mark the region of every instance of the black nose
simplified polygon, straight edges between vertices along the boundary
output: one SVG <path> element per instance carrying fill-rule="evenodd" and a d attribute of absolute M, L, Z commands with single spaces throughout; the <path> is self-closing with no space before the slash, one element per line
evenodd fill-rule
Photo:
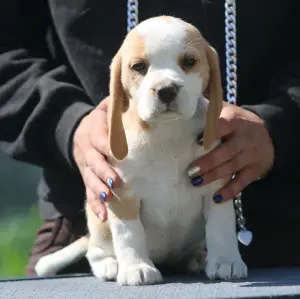
<path fill-rule="evenodd" d="M 179 88 L 177 85 L 173 84 L 171 85 L 165 86 L 161 86 L 157 88 L 156 93 L 157 91 L 157 95 L 160 101 L 166 104 L 169 104 L 174 101 L 177 95 Z"/>

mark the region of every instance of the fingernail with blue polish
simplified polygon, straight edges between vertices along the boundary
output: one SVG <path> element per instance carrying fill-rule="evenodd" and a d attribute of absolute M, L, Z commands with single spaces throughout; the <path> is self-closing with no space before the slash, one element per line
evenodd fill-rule
<path fill-rule="evenodd" d="M 107 196 L 106 192 L 102 192 L 100 195 L 100 199 L 103 201 L 105 201 L 105 200 Z"/>
<path fill-rule="evenodd" d="M 215 203 L 220 203 L 223 199 L 223 198 L 221 194 L 216 194 L 218 195 L 215 195 L 213 199 Z"/>
<path fill-rule="evenodd" d="M 110 176 L 107 180 L 107 183 L 110 189 L 111 188 L 113 187 L 113 182 L 114 182 L 112 178 Z"/>
<path fill-rule="evenodd" d="M 200 171 L 200 167 L 198 166 L 194 166 L 190 168 L 189 168 L 187 172 L 188 176 L 191 178 L 192 178 L 199 175 Z"/>
<path fill-rule="evenodd" d="M 196 176 L 198 177 L 194 177 L 191 181 L 192 185 L 196 187 L 200 186 L 203 182 L 203 180 L 202 176 Z"/>

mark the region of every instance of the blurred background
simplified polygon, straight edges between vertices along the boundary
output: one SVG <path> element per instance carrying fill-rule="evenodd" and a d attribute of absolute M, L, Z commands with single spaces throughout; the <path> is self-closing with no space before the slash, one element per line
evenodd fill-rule
<path fill-rule="evenodd" d="M 37 206 L 37 202 L 36 189 L 39 178 L 39 169 L 35 167 L 19 162 L 17 162 L 0 153 L 0 279 L 4 278 L 23 277 L 29 254 L 35 238 L 35 233 L 41 222 Z"/>

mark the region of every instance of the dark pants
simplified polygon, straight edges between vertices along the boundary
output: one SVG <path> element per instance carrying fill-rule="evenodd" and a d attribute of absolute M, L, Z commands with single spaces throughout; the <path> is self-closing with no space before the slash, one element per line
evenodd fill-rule
<path fill-rule="evenodd" d="M 26 276 L 35 277 L 36 275 L 34 268 L 39 258 L 50 253 L 52 253 L 66 246 L 85 234 L 85 221 L 84 217 L 80 216 L 70 220 L 62 217 L 59 218 L 54 221 L 45 221 L 41 228 L 37 230 L 36 236 L 35 243 L 32 250 L 30 254 L 28 266 L 26 268 Z M 64 269 L 59 273 L 53 273 L 49 276 L 60 274 L 89 273 L 90 273 L 90 268 L 88 263 L 86 259 L 83 259 L 78 262 Z"/>
<path fill-rule="evenodd" d="M 262 225 L 260 228 L 252 229 L 254 236 L 253 241 L 249 247 L 245 247 L 241 245 L 242 256 L 249 268 L 282 267 L 287 267 L 300 266 L 300 248 L 299 227 L 295 225 L 287 228 L 280 228 L 273 226 Z M 85 218 L 81 216 L 73 219 L 59 218 L 54 221 L 45 222 L 44 224 L 37 232 L 35 243 L 31 253 L 28 266 L 26 272 L 26 276 L 37 276 L 33 268 L 40 257 L 58 250 L 69 244 L 81 236 L 85 234 Z M 60 273 L 54 273 L 51 275 L 62 274 L 85 273 L 90 273 L 90 268 L 86 259 L 82 260 L 71 266 L 65 269 Z"/>

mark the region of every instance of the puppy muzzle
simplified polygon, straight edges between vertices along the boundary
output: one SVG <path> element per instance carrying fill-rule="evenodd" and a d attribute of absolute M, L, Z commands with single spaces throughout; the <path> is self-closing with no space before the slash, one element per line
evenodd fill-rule
<path fill-rule="evenodd" d="M 181 86 L 175 83 L 172 83 L 168 84 L 161 84 L 155 87 L 154 94 L 155 97 L 165 108 L 163 112 L 177 112 L 178 110 L 178 106 L 176 102 L 176 99 L 180 90 Z"/>

